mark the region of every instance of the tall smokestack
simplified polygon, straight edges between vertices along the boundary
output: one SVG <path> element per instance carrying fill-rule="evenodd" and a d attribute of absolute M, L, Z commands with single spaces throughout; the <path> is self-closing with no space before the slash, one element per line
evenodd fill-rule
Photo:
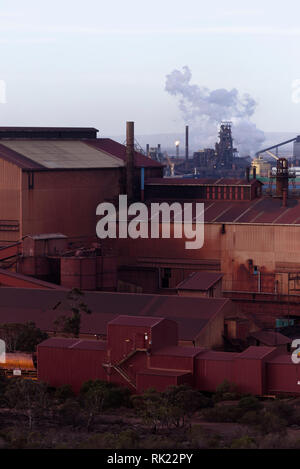
<path fill-rule="evenodd" d="M 287 197 L 288 193 L 286 192 L 288 192 L 286 188 L 283 188 L 282 191 L 282 205 L 283 207 L 287 207 Z"/>
<path fill-rule="evenodd" d="M 187 165 L 187 164 L 189 156 L 189 127 L 190 126 L 186 125 L 185 130 L 185 153 L 186 167 Z"/>
<path fill-rule="evenodd" d="M 129 201 L 133 199 L 134 193 L 133 187 L 134 185 L 134 122 L 130 121 L 126 123 L 126 191 Z"/>
<path fill-rule="evenodd" d="M 179 148 L 180 142 L 178 139 L 176 142 L 175 140 L 176 154 L 176 158 L 179 158 Z"/>
<path fill-rule="evenodd" d="M 158 144 L 157 147 L 157 158 L 159 159 L 160 158 L 161 148 L 161 144 Z"/>
<path fill-rule="evenodd" d="M 146 153 L 147 157 L 151 157 L 150 156 L 149 144 L 146 144 Z"/>
<path fill-rule="evenodd" d="M 246 167 L 246 178 L 247 182 L 250 182 L 250 168 L 248 167 Z"/>

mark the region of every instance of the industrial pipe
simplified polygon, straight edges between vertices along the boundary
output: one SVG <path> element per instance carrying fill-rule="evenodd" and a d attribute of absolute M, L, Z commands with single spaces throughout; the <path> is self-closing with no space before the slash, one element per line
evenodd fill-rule
<path fill-rule="evenodd" d="M 126 127 L 126 192 L 129 200 L 133 199 L 134 192 L 133 188 L 134 184 L 134 122 L 127 122 Z"/>
<path fill-rule="evenodd" d="M 250 181 L 250 168 L 248 167 L 246 167 L 246 179 L 249 184 Z"/>
<path fill-rule="evenodd" d="M 288 189 L 284 188 L 282 190 L 282 205 L 283 207 L 287 207 L 287 190 Z"/>
<path fill-rule="evenodd" d="M 186 164 L 187 164 L 189 156 L 189 127 L 190 126 L 186 125 L 185 130 L 185 154 Z"/>
<path fill-rule="evenodd" d="M 141 169 L 141 201 L 144 202 L 144 172 L 145 170 L 143 166 Z"/>

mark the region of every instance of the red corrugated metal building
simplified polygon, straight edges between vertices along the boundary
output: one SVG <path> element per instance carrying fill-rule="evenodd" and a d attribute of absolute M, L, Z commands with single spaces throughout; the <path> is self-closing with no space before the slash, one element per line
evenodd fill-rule
<path fill-rule="evenodd" d="M 95 236 L 96 218 L 96 207 L 103 201 L 114 201 L 120 193 L 124 193 L 125 183 L 126 147 L 109 139 L 96 139 L 97 129 L 81 128 L 2 128 L 0 134 L 0 242 L 10 242 L 19 240 L 26 235 L 61 232 L 68 236 Z M 140 197 L 141 183 L 141 170 L 142 166 L 146 177 L 162 176 L 164 166 L 135 151 L 134 158 L 134 171 L 133 178 L 134 190 Z"/>
<path fill-rule="evenodd" d="M 288 354 L 282 355 L 273 347 L 250 347 L 241 353 L 229 353 L 212 351 L 204 348 L 194 348 L 178 346 L 176 324 L 162 318 L 152 317 L 143 318 L 137 317 L 121 316 L 108 324 L 107 341 L 90 341 L 79 339 L 52 338 L 40 343 L 37 349 L 38 367 L 38 379 L 46 382 L 53 386 L 70 384 L 77 393 L 83 383 L 90 379 L 99 379 L 125 386 L 135 392 L 141 392 L 151 387 L 161 391 L 172 385 L 188 384 L 202 391 L 215 392 L 218 385 L 226 380 L 235 384 L 239 392 L 260 395 L 287 393 L 300 395 L 300 365 L 295 365 Z M 172 345 L 166 346 L 166 338 Z M 155 335 L 155 330 L 160 332 Z"/>
<path fill-rule="evenodd" d="M 223 345 L 224 317 L 234 315 L 235 309 L 230 300 L 222 298 L 195 298 L 161 295 L 154 295 L 101 292 L 85 292 L 83 300 L 93 314 L 82 314 L 81 327 L 81 333 L 83 337 L 105 336 L 108 322 L 120 315 L 166 318 L 175 321 L 178 325 L 179 340 L 182 344 L 191 345 L 195 344 L 208 347 L 219 346 Z M 55 322 L 58 316 L 70 314 L 70 305 L 68 299 L 68 289 L 44 289 L 8 288 L 2 287 L 1 292 L 0 317 L 2 323 L 23 323 L 29 320 L 34 321 L 38 327 L 47 332 L 52 333 L 56 331 Z M 59 308 L 53 308 L 59 304 Z"/>

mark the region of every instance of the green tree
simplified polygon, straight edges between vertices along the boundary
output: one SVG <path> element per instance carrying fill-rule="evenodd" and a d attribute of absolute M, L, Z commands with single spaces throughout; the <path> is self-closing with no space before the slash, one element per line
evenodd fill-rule
<path fill-rule="evenodd" d="M 231 444 L 231 449 L 252 449 L 256 448 L 256 443 L 254 439 L 247 435 L 245 435 L 237 439 L 234 439 Z"/>
<path fill-rule="evenodd" d="M 97 380 L 85 386 L 81 394 L 82 398 L 81 400 L 86 411 L 88 416 L 87 423 L 87 430 L 90 431 L 92 425 L 94 420 L 95 416 L 103 411 L 104 404 L 108 394 L 108 389 L 104 386 L 102 382 Z"/>
<path fill-rule="evenodd" d="M 29 428 L 31 429 L 33 425 L 34 419 L 42 416 L 44 411 L 47 409 L 48 399 L 47 386 L 45 383 L 22 379 L 20 378 L 16 378 L 10 380 L 5 392 L 5 399 L 8 407 L 25 411 L 27 415 Z"/>
<path fill-rule="evenodd" d="M 67 384 L 59 387 L 55 390 L 54 397 L 60 401 L 64 402 L 65 401 L 74 397 L 74 393 L 71 386 Z"/>
<path fill-rule="evenodd" d="M 102 387 L 105 391 L 105 398 L 103 404 L 103 409 L 114 408 L 118 408 L 122 406 L 126 407 L 130 406 L 130 390 L 126 387 L 120 387 L 113 383 L 108 382 L 99 380 L 90 380 L 82 384 L 80 392 L 81 400 L 87 392 L 96 388 Z"/>
<path fill-rule="evenodd" d="M 150 388 L 141 395 L 133 395 L 131 401 L 137 413 L 148 426 L 149 424 L 152 428 L 152 432 L 155 433 L 159 427 L 167 426 L 170 418 L 169 411 L 166 404 L 167 404 L 165 396 L 154 389 Z"/>
<path fill-rule="evenodd" d="M 74 288 L 67 294 L 67 304 L 65 305 L 61 302 L 57 303 L 53 308 L 53 310 L 57 309 L 62 307 L 63 309 L 71 312 L 71 315 L 62 315 L 57 318 L 54 322 L 55 329 L 61 332 L 77 337 L 79 336 L 81 324 L 81 313 L 84 312 L 87 314 L 91 314 L 91 310 L 89 309 L 87 305 L 84 301 L 84 293 L 80 289 Z"/>
<path fill-rule="evenodd" d="M 236 384 L 228 381 L 226 378 L 224 381 L 217 386 L 215 395 L 214 396 L 214 400 L 217 402 L 224 400 L 234 400 L 238 398 L 239 396 L 236 389 Z"/>
<path fill-rule="evenodd" d="M 166 405 L 169 412 L 169 424 L 174 425 L 177 427 L 184 426 L 186 422 L 186 418 L 189 417 L 190 418 L 196 411 L 201 409 L 212 405 L 210 400 L 204 396 L 197 390 L 193 389 L 186 385 L 181 385 L 177 386 L 170 386 L 163 394 L 166 401 Z"/>
<path fill-rule="evenodd" d="M 253 411 L 258 411 L 262 409 L 263 408 L 263 404 L 254 396 L 252 395 L 248 395 L 250 396 L 245 396 L 241 398 L 238 405 L 240 409 L 244 411 L 244 412 Z"/>
<path fill-rule="evenodd" d="M 6 344 L 6 348 L 7 352 L 13 352 L 17 351 L 28 352 L 35 352 L 38 344 L 48 338 L 47 333 L 41 331 L 41 329 L 37 328 L 34 322 L 30 321 L 24 324 L 16 323 L 12 323 L 4 324 L 0 325 L 0 338 L 4 340 Z"/>
<path fill-rule="evenodd" d="M 48 338 L 48 334 L 42 331 L 37 327 L 34 322 L 27 322 L 21 330 L 17 340 L 16 348 L 18 351 L 31 352 L 35 352 L 37 345 Z"/>
<path fill-rule="evenodd" d="M 58 416 L 61 423 L 61 424 L 66 425 L 70 425 L 74 426 L 77 425 L 82 422 L 83 417 L 82 414 L 79 402 L 75 399 L 71 398 L 67 398 L 58 408 Z"/>

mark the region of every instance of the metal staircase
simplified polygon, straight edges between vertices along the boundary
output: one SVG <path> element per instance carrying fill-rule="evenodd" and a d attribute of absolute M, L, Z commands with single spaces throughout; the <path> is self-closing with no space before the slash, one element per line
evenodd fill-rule
<path fill-rule="evenodd" d="M 118 372 L 122 378 L 126 381 L 135 389 L 137 389 L 136 384 L 126 371 L 122 368 L 122 364 L 124 364 L 124 363 L 138 352 L 147 352 L 147 349 L 143 348 L 138 348 L 133 350 L 127 355 L 119 361 L 119 362 L 115 364 L 107 363 L 103 363 L 103 366 L 107 368 L 111 368 Z"/>

